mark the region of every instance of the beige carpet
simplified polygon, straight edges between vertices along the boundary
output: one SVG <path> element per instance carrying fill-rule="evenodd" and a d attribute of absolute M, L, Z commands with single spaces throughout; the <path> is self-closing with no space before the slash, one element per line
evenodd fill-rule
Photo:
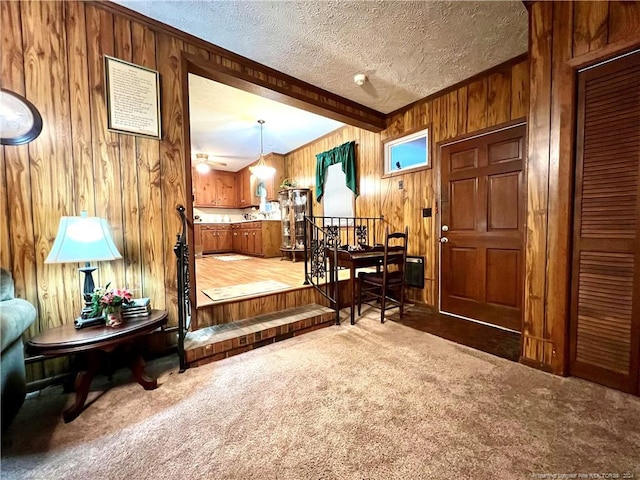
<path fill-rule="evenodd" d="M 126 371 L 119 372 L 114 387 L 99 396 L 74 422 L 65 425 L 59 416 L 69 398 L 56 386 L 28 400 L 2 441 L 2 477 L 26 479 L 350 479 L 512 479 L 555 478 L 543 474 L 584 474 L 631 473 L 640 478 L 640 399 L 578 379 L 557 377 L 419 332 L 392 322 L 379 324 L 376 311 L 354 325 L 333 326 L 178 374 L 174 358 L 153 363 L 151 370 L 160 375 L 160 388 L 147 392 L 126 380 Z"/>
<path fill-rule="evenodd" d="M 224 287 L 218 287 L 202 290 L 202 292 L 214 301 L 252 295 L 260 294 L 268 292 L 287 289 L 292 287 L 289 285 L 278 281 L 270 280 L 261 281 Z"/>

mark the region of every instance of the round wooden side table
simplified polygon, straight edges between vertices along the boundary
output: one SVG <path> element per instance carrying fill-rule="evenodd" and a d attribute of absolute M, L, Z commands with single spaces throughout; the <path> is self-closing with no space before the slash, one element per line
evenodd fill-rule
<path fill-rule="evenodd" d="M 98 326 L 76 329 L 72 323 L 47 330 L 38 335 L 27 342 L 27 350 L 31 355 L 58 356 L 64 354 L 83 354 L 84 360 L 82 369 L 77 373 L 75 381 L 75 390 L 76 396 L 74 404 L 62 413 L 65 423 L 70 422 L 79 416 L 83 409 L 87 398 L 91 382 L 101 367 L 100 352 L 110 352 L 121 346 L 130 349 L 131 355 L 130 368 L 136 381 L 146 390 L 156 389 L 158 381 L 144 373 L 145 363 L 135 341 L 139 337 L 150 333 L 165 324 L 167 320 L 167 312 L 162 310 L 152 310 L 149 316 L 140 318 L 126 320 L 123 324 L 117 327 Z"/>

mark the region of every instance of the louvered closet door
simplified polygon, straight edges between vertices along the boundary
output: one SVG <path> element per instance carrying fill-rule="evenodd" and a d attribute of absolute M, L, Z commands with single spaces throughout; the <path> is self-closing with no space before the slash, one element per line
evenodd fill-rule
<path fill-rule="evenodd" d="M 638 394 L 640 326 L 640 52 L 579 73 L 576 157 L 576 188 L 574 217 L 571 326 L 571 374 L 629 392 Z"/>

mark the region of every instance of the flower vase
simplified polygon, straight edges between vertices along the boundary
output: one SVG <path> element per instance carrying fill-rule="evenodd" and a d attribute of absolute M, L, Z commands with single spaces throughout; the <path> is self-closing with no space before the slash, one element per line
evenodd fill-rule
<path fill-rule="evenodd" d="M 117 309 L 112 311 L 106 312 L 106 326 L 113 327 L 118 327 L 123 323 L 122 312 L 120 309 Z"/>

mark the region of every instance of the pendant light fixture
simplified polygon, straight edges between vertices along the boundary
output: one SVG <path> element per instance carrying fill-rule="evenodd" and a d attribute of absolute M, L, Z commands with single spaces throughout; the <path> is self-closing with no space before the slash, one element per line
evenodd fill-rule
<path fill-rule="evenodd" d="M 263 126 L 265 122 L 264 120 L 257 120 L 260 125 L 260 156 L 259 160 L 257 164 L 249 168 L 250 172 L 257 178 L 261 180 L 265 180 L 272 177 L 275 173 L 276 169 L 274 167 L 267 165 L 264 159 L 263 146 Z"/>

